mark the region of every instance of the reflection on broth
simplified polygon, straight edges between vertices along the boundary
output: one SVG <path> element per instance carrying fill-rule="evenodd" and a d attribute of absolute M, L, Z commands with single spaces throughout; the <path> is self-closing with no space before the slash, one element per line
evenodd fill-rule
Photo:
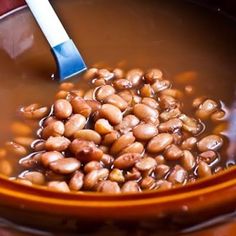
<path fill-rule="evenodd" d="M 163 69 L 164 78 L 170 81 L 174 88 L 186 94 L 183 101 L 183 112 L 191 116 L 195 116 L 195 111 L 192 106 L 193 100 L 198 104 L 208 107 L 214 107 L 216 102 L 222 109 L 209 119 L 204 120 L 204 115 L 199 110 L 197 118 L 203 118 L 204 126 L 204 133 L 209 134 L 220 135 L 224 141 L 216 167 L 212 168 L 215 172 L 235 164 L 235 107 L 234 102 L 235 78 L 236 70 L 234 65 L 236 57 L 235 46 L 236 34 L 235 25 L 220 15 L 208 11 L 185 2 L 173 1 L 118 1 L 98 0 L 84 1 L 68 1 L 56 0 L 53 4 L 74 41 L 75 41 L 90 67 L 107 68 L 111 71 L 116 67 L 126 71 L 132 68 L 141 68 L 146 71 L 150 68 L 159 68 Z M 2 63 L 0 70 L 1 77 L 0 98 L 0 105 L 3 111 L 0 117 L 0 144 L 0 172 L 8 176 L 16 176 L 24 170 L 18 165 L 19 159 L 29 154 L 26 147 L 37 137 L 38 122 L 22 120 L 19 114 L 20 107 L 36 103 L 43 106 L 28 109 L 45 111 L 44 117 L 47 112 L 43 107 L 49 107 L 54 102 L 54 95 L 61 98 L 63 91 L 57 93 L 59 85 L 49 79 L 55 70 L 54 62 L 46 43 L 42 35 L 28 11 L 24 10 L 2 21 L 0 25 L 0 59 Z M 80 90 L 88 90 L 89 84 L 78 77 L 71 80 Z M 150 93 L 147 85 L 140 93 L 146 94 Z M 11 140 L 14 142 L 14 153 L 8 151 L 12 146 Z M 98 87 L 102 85 L 103 81 L 96 81 Z M 17 28 L 13 33 L 11 27 Z M 115 86 L 123 86 L 121 82 Z M 217 29 L 211 26 L 217 24 Z M 208 168 L 204 165 L 201 169 Z"/>

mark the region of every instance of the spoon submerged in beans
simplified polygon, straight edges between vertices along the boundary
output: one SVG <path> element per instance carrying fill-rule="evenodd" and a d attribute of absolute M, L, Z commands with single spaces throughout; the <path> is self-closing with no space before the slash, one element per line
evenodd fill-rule
<path fill-rule="evenodd" d="M 134 69 L 127 72 L 117 68 L 112 71 L 105 69 L 90 68 L 84 75 L 83 80 L 91 87 L 85 91 L 79 88 L 73 83 L 68 82 L 61 84 L 54 103 L 50 107 L 34 104 L 21 108 L 20 112 L 23 123 L 17 123 L 25 133 L 28 121 L 38 125 L 32 130 L 36 138 L 17 137 L 12 141 L 7 143 L 4 149 L 0 149 L 0 155 L 10 151 L 20 158 L 18 164 L 23 171 L 10 179 L 29 185 L 41 185 L 49 189 L 66 192 L 73 191 L 90 191 L 110 193 L 140 192 L 147 190 L 162 190 L 196 181 L 197 179 L 210 176 L 222 169 L 221 152 L 227 143 L 222 135 L 210 131 L 205 126 L 210 122 L 217 125 L 224 120 L 225 112 L 221 106 L 221 103 L 206 97 L 195 98 L 192 103 L 192 116 L 184 112 L 184 102 L 188 93 L 192 91 L 190 85 L 183 91 L 173 88 L 170 80 L 167 80 L 159 69 L 152 69 L 144 72 L 140 69 Z M 5 158 L 0 158 L 1 165 L 7 165 Z M 10 171 L 5 171 L 7 175 L 11 176 Z"/>

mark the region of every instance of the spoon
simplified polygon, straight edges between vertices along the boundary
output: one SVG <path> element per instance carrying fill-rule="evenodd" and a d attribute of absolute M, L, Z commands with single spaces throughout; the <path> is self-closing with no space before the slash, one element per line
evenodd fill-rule
<path fill-rule="evenodd" d="M 51 50 L 56 61 L 57 67 L 58 72 L 57 72 L 60 82 L 75 75 L 87 69 L 87 68 L 78 50 L 73 42 L 69 37 L 60 21 L 51 5 L 48 0 L 25 0 L 35 18 L 47 40 L 51 48 Z"/>

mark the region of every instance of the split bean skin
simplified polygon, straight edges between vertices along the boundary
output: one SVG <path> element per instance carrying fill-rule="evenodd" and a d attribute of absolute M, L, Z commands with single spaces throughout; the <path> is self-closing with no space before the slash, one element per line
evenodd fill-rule
<path fill-rule="evenodd" d="M 0 148 L 0 173 L 10 177 L 15 172 L 8 159 L 9 155 L 14 157 L 19 163 L 22 172 L 15 176 L 16 182 L 31 186 L 38 185 L 45 186 L 51 191 L 72 192 L 88 191 L 107 194 L 138 193 L 144 191 L 166 191 L 177 186 L 184 185 L 215 174 L 224 169 L 222 156 L 223 148 L 227 148 L 227 143 L 220 132 L 215 132 L 215 125 L 220 126 L 226 125 L 227 113 L 222 103 L 205 96 L 200 96 L 194 99 L 197 89 L 191 84 L 184 84 L 183 89 L 176 89 L 170 80 L 159 69 L 155 68 L 145 71 L 138 68 L 132 69 L 127 72 L 119 68 L 109 69 L 90 68 L 81 79 L 85 80 L 87 84 L 83 88 L 72 82 L 62 83 L 50 107 L 34 103 L 20 109 L 21 120 L 15 121 L 11 126 L 13 139 Z M 186 107 L 192 107 L 192 110 L 187 111 Z M 38 124 L 37 128 L 30 123 Z"/>

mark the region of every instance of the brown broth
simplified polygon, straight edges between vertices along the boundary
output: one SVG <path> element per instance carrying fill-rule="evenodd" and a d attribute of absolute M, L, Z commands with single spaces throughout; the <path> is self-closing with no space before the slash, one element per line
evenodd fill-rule
<path fill-rule="evenodd" d="M 174 1 L 156 1 L 152 0 L 146 1 L 123 1 L 94 0 L 84 1 L 68 1 L 56 0 L 53 4 L 69 34 L 79 48 L 88 66 L 109 67 L 113 68 L 117 66 L 126 69 L 137 67 L 144 69 L 155 67 L 162 69 L 168 79 L 173 80 L 176 74 L 186 71 L 196 71 L 198 75 L 196 80 L 191 83 L 196 89 L 196 95 L 206 95 L 214 99 L 224 101 L 226 107 L 233 113 L 233 108 L 235 89 L 235 78 L 236 70 L 235 66 L 236 52 L 235 44 L 236 38 L 235 26 L 231 21 L 220 14 L 198 7 L 186 2 Z M 1 115 L 0 120 L 0 144 L 12 138 L 10 127 L 11 122 L 15 120 L 17 115 L 16 111 L 20 106 L 38 102 L 45 105 L 51 104 L 59 84 L 50 79 L 55 70 L 54 61 L 47 44 L 29 11 L 26 9 L 0 21 L 0 59 L 1 63 L 0 72 L 1 77 L 0 98 Z M 233 124 L 228 132 L 231 141 L 230 152 L 225 150 L 226 159 L 234 163 L 236 149 L 234 144 L 236 139 Z M 72 80 L 84 86 L 78 76 Z M 175 84 L 177 88 L 182 88 L 180 84 Z"/>

